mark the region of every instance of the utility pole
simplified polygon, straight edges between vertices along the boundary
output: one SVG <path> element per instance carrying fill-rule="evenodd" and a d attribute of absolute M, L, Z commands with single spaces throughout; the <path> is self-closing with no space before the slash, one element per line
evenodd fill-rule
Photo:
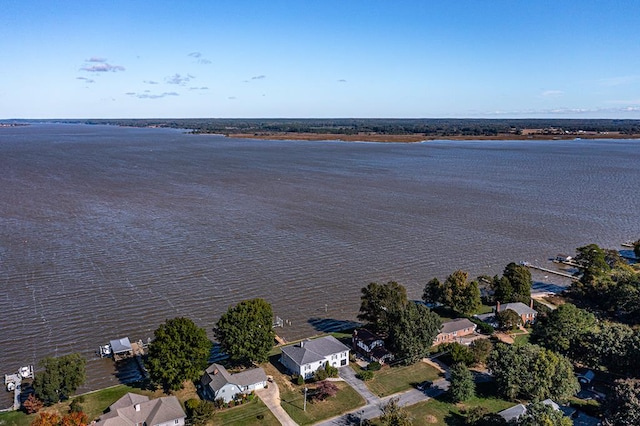
<path fill-rule="evenodd" d="M 304 396 L 303 411 L 307 412 L 306 411 L 307 395 L 308 388 L 305 385 L 304 392 Z"/>

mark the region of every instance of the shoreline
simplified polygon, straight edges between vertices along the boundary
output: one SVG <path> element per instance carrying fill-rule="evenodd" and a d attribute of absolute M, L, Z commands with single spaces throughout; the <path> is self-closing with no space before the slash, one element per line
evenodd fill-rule
<path fill-rule="evenodd" d="M 422 134 L 396 135 L 368 134 L 301 133 L 297 132 L 267 132 L 265 133 L 231 133 L 221 135 L 229 138 L 242 139 L 275 140 L 310 141 L 368 142 L 393 143 L 414 143 L 434 141 L 490 141 L 533 140 L 544 141 L 584 139 L 595 140 L 618 139 L 640 139 L 640 134 L 621 134 L 617 133 L 597 134 L 580 134 L 576 133 L 559 135 L 547 134 L 524 135 L 508 134 L 469 136 L 429 136 Z M 219 135 L 221 133 L 191 132 L 195 135 Z"/>

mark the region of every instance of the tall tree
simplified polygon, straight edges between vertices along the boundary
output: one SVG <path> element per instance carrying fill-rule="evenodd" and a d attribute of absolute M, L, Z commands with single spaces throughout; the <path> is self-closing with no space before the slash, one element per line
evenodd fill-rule
<path fill-rule="evenodd" d="M 254 363 L 266 362 L 269 352 L 273 347 L 275 335 L 273 328 L 273 312 L 270 304 L 263 299 L 257 298 L 244 301 L 229 309 L 218 321 L 214 329 L 215 336 L 219 341 L 224 352 L 228 354 L 232 362 L 248 366 Z"/>
<path fill-rule="evenodd" d="M 479 286 L 476 281 L 468 282 L 468 273 L 460 270 L 457 270 L 447 277 L 442 287 L 442 303 L 448 306 L 454 310 L 462 314 L 467 315 L 473 314 L 481 305 Z"/>
<path fill-rule="evenodd" d="M 507 330 L 513 329 L 521 325 L 522 325 L 522 318 L 518 313 L 511 309 L 505 309 L 501 311 L 496 313 L 495 317 L 497 322 L 500 329 Z"/>
<path fill-rule="evenodd" d="M 563 401 L 573 395 L 580 389 L 571 364 L 568 359 L 563 356 L 535 345 L 513 345 L 497 344 L 490 356 L 488 366 L 494 376 L 500 393 L 505 397 L 512 400 L 518 398 L 540 400 L 548 398 Z"/>
<path fill-rule="evenodd" d="M 429 304 L 433 304 L 442 303 L 443 295 L 443 287 L 441 282 L 437 278 L 433 278 L 425 285 L 422 298 L 425 303 Z"/>
<path fill-rule="evenodd" d="M 503 277 L 507 279 L 513 291 L 510 302 L 522 302 L 528 304 L 531 294 L 531 287 L 533 283 L 531 274 L 529 270 L 526 266 L 521 265 L 511 262 L 505 268 L 503 272 Z"/>
<path fill-rule="evenodd" d="M 184 381 L 197 379 L 206 365 L 211 347 L 211 342 L 207 337 L 204 329 L 197 326 L 192 320 L 182 317 L 169 319 L 154 331 L 154 340 L 150 343 L 147 364 L 151 380 L 155 383 L 159 384 L 166 390 L 178 390 L 182 388 Z"/>
<path fill-rule="evenodd" d="M 529 404 L 525 413 L 516 420 L 517 426 L 572 426 L 573 422 L 570 418 L 565 416 L 562 412 L 563 411 L 555 410 L 552 406 L 538 402 L 537 403 Z"/>
<path fill-rule="evenodd" d="M 634 379 L 625 379 L 623 380 L 616 380 L 614 389 L 608 396 L 605 402 L 606 418 L 611 425 L 615 426 L 640 425 L 640 380 Z"/>
<path fill-rule="evenodd" d="M 358 319 L 365 321 L 374 329 L 380 333 L 384 334 L 388 333 L 391 319 L 404 309 L 408 302 L 406 288 L 396 282 L 391 281 L 385 284 L 380 284 L 373 282 L 366 287 L 362 288 L 361 304 Z"/>
<path fill-rule="evenodd" d="M 574 261 L 579 264 L 583 274 L 581 281 L 585 283 L 589 283 L 599 276 L 600 276 L 609 272 L 611 268 L 606 259 L 607 252 L 596 244 L 589 244 L 589 245 L 577 248 L 577 254 Z"/>
<path fill-rule="evenodd" d="M 472 373 L 469 370 L 466 365 L 459 363 L 452 366 L 450 370 L 450 381 L 449 394 L 454 402 L 458 402 L 465 401 L 475 396 L 475 384 Z"/>
<path fill-rule="evenodd" d="M 596 326 L 596 319 L 594 315 L 571 304 L 567 303 L 550 312 L 546 318 L 542 318 L 534 327 L 533 335 L 533 339 L 549 349 L 575 359 L 576 351 L 580 351 L 584 337 L 588 333 L 594 330 Z"/>
<path fill-rule="evenodd" d="M 393 317 L 390 327 L 388 340 L 391 348 L 395 350 L 397 358 L 406 364 L 412 364 L 418 361 L 427 355 L 430 348 L 442 325 L 442 323 L 439 316 L 423 305 L 418 305 L 414 303 L 410 303 Z"/>
<path fill-rule="evenodd" d="M 382 414 L 380 417 L 380 421 L 383 426 L 410 426 L 413 424 L 410 416 L 408 412 L 398 404 L 398 398 L 391 398 L 382 408 Z"/>
<path fill-rule="evenodd" d="M 40 362 L 40 366 L 44 368 L 44 371 L 36 373 L 33 384 L 36 395 L 41 400 L 47 405 L 55 403 L 70 396 L 86 380 L 86 359 L 77 353 L 67 355 L 56 358 L 47 357 Z"/>

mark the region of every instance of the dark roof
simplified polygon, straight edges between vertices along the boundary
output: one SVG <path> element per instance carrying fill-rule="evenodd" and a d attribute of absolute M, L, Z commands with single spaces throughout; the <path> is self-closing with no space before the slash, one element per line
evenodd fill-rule
<path fill-rule="evenodd" d="M 443 323 L 440 333 L 447 334 L 463 330 L 467 328 L 471 328 L 475 329 L 476 325 L 467 318 L 459 318 Z"/>
<path fill-rule="evenodd" d="M 375 341 L 379 340 L 383 340 L 380 336 L 366 329 L 362 328 L 363 329 L 358 329 L 353 331 L 353 337 L 360 341 L 364 342 L 365 344 L 369 344 Z"/>
<path fill-rule="evenodd" d="M 330 355 L 346 351 L 349 351 L 349 348 L 340 342 L 333 336 L 326 336 L 316 339 L 303 341 L 297 344 L 282 347 L 282 352 L 299 365 L 303 365 L 323 360 Z"/>
<path fill-rule="evenodd" d="M 222 365 L 214 363 L 207 368 L 205 373 L 201 379 L 201 383 L 205 386 L 209 386 L 216 392 L 226 385 L 228 383 L 240 386 L 247 386 L 262 382 L 266 382 L 267 378 L 266 374 L 262 368 L 256 368 L 247 370 L 234 374 L 229 373 Z"/>

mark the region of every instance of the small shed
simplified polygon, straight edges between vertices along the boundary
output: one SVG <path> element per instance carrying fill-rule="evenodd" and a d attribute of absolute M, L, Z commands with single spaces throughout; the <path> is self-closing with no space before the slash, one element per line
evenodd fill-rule
<path fill-rule="evenodd" d="M 585 373 L 577 375 L 578 380 L 581 384 L 586 385 L 591 383 L 595 377 L 595 373 L 591 370 L 587 370 Z"/>
<path fill-rule="evenodd" d="M 112 340 L 110 342 L 111 351 L 114 357 L 118 356 L 121 357 L 125 357 L 133 354 L 133 349 L 130 341 L 128 337 Z"/>

